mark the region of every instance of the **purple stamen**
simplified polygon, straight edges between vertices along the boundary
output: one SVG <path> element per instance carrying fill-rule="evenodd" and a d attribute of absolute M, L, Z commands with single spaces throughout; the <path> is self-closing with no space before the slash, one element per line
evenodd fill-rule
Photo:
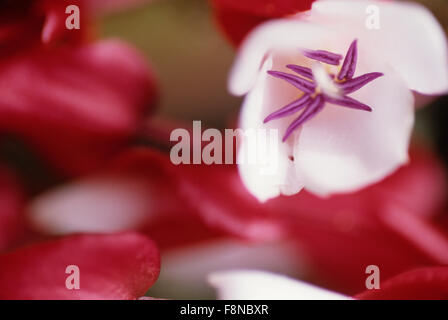
<path fill-rule="evenodd" d="M 342 55 L 337 54 L 322 50 L 303 50 L 303 54 L 307 57 L 311 59 L 319 61 L 327 64 L 334 65 L 339 65 L 340 61 L 343 57 Z"/>
<path fill-rule="evenodd" d="M 308 106 L 300 115 L 297 119 L 293 121 L 287 129 L 282 140 L 284 143 L 292 133 L 305 122 L 309 120 L 313 117 L 320 111 L 322 110 L 325 103 L 325 102 L 321 95 L 318 95 Z"/>
<path fill-rule="evenodd" d="M 339 85 L 340 87 L 344 92 L 344 94 L 349 94 L 354 92 L 360 89 L 372 81 L 384 75 L 384 74 L 376 72 L 371 73 L 365 74 L 356 78 L 353 78 Z"/>
<path fill-rule="evenodd" d="M 314 78 L 312 71 L 310 68 L 290 64 L 290 65 L 285 66 L 289 69 L 304 77 L 309 78 L 307 79 L 313 80 Z"/>
<path fill-rule="evenodd" d="M 357 58 L 358 54 L 357 53 L 357 40 L 354 40 L 351 45 L 348 51 L 344 60 L 343 65 L 340 72 L 338 76 L 338 80 L 349 79 L 351 79 L 354 75 L 356 70 Z"/>
<path fill-rule="evenodd" d="M 333 104 L 354 109 L 362 110 L 371 112 L 372 108 L 354 99 L 347 96 L 343 96 L 342 98 L 334 98 L 327 96 L 325 96 L 325 101 Z"/>
<path fill-rule="evenodd" d="M 303 96 L 269 115 L 264 119 L 264 123 L 268 122 L 272 120 L 288 116 L 303 110 L 301 114 L 290 124 L 285 133 L 283 139 L 283 143 L 297 129 L 320 112 L 324 107 L 327 102 L 335 105 L 363 111 L 372 111 L 371 107 L 352 98 L 347 95 L 356 91 L 383 75 L 382 73 L 374 72 L 365 74 L 353 79 L 355 73 L 358 55 L 357 50 L 357 39 L 352 43 L 345 57 L 341 70 L 338 75 L 331 74 L 330 77 L 339 88 L 343 95 L 342 97 L 335 97 L 327 95 L 325 90 L 332 84 L 324 83 L 317 83 L 318 79 L 314 78 L 313 72 L 310 68 L 289 64 L 286 67 L 296 73 L 297 75 L 276 71 L 268 71 L 268 74 L 288 82 L 300 90 L 304 92 Z M 321 50 L 314 51 L 310 50 L 304 50 L 304 55 L 311 59 L 325 63 L 335 65 L 339 65 L 340 60 L 344 57 L 337 54 Z"/>
<path fill-rule="evenodd" d="M 311 93 L 315 92 L 316 84 L 312 82 L 294 75 L 289 74 L 287 73 L 276 71 L 268 71 L 268 75 L 269 74 L 273 76 L 286 81 L 300 90 L 306 93 Z"/>
<path fill-rule="evenodd" d="M 305 94 L 299 99 L 291 103 L 271 114 L 267 117 L 265 118 L 264 123 L 266 123 L 272 120 L 290 115 L 295 113 L 301 110 L 309 104 L 311 100 L 311 97 L 307 94 Z"/>

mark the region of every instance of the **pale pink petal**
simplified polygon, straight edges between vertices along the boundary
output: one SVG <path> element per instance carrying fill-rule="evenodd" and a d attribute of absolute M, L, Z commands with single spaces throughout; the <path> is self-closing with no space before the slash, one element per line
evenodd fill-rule
<path fill-rule="evenodd" d="M 275 106 L 280 106 L 287 103 L 288 97 L 291 97 L 291 91 L 284 86 L 278 87 L 279 83 L 269 77 L 266 72 L 272 68 L 272 60 L 267 58 L 259 75 L 255 86 L 246 97 L 241 113 L 240 122 L 240 126 L 246 133 L 251 132 L 255 135 L 258 129 L 265 129 L 267 147 L 263 149 L 263 141 L 261 137 L 257 137 L 256 145 L 254 147 L 254 141 L 247 137 L 241 140 L 241 145 L 238 156 L 240 174 L 243 182 L 248 189 L 261 201 L 265 201 L 281 194 L 293 194 L 299 192 L 303 187 L 299 179 L 296 175 L 293 164 L 289 157 L 292 156 L 292 145 L 283 143 L 281 141 L 283 133 L 278 130 L 279 122 L 263 124 L 264 119 L 271 109 Z M 269 129 L 275 130 L 276 134 L 272 135 L 276 140 L 271 142 Z"/>
<path fill-rule="evenodd" d="M 265 23 L 259 27 L 252 33 L 248 37 L 241 47 L 234 65 L 232 69 L 229 81 L 229 88 L 230 92 L 236 95 L 244 95 L 253 87 L 256 81 L 263 62 L 267 54 L 277 52 L 287 51 L 291 53 L 294 49 L 296 53 L 301 48 L 305 48 L 314 49 L 332 39 L 332 29 L 327 27 L 308 23 L 294 19 L 283 19 Z"/>
<path fill-rule="evenodd" d="M 217 289 L 218 298 L 222 300 L 349 300 L 350 298 L 343 295 L 308 284 L 304 282 L 283 276 L 266 272 L 245 270 L 233 271 L 214 273 L 209 276 L 209 281 L 211 285 Z"/>
<path fill-rule="evenodd" d="M 40 195 L 32 201 L 28 211 L 28 215 L 33 227 L 47 234 L 59 235 L 75 233 L 88 233 L 113 232 L 136 229 L 147 221 L 150 210 L 150 204 L 148 200 L 147 190 L 141 182 L 123 178 L 106 177 L 108 178 L 98 178 L 75 182 Z"/>
<path fill-rule="evenodd" d="M 407 84 L 410 89 L 426 94 L 440 94 L 448 92 L 448 48 L 445 34 L 442 28 L 430 11 L 421 5 L 391 1 L 344 0 L 340 1 L 328 0 L 314 2 L 310 21 L 327 25 L 332 25 L 336 28 L 341 29 L 341 33 L 353 34 L 353 38 L 361 38 L 370 44 L 370 50 L 396 70 Z M 370 29 L 366 27 L 366 22 L 373 11 L 367 11 L 370 6 L 378 7 L 379 19 L 379 29 Z"/>
<path fill-rule="evenodd" d="M 333 193 L 354 191 L 380 180 L 408 161 L 408 150 L 414 119 L 414 100 L 412 95 L 401 80 L 390 70 L 380 64 L 375 64 L 373 58 L 364 56 L 369 63 L 369 67 L 363 66 L 361 59 L 360 73 L 371 67 L 375 71 L 384 72 L 384 76 L 371 83 L 366 87 L 350 96 L 372 107 L 373 111 L 368 112 L 327 104 L 324 110 L 311 121 L 305 124 L 302 129 L 294 151 L 295 157 L 296 169 L 307 189 L 317 194 L 326 195 Z"/>

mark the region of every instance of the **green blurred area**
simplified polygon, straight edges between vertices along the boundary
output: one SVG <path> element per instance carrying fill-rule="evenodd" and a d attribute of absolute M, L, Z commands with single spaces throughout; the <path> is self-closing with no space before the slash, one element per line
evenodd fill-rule
<path fill-rule="evenodd" d="M 235 116 L 240 104 L 239 100 L 229 95 L 227 91 L 227 78 L 234 56 L 234 50 L 221 35 L 214 22 L 207 1 L 203 0 L 164 0 L 153 2 L 142 7 L 110 16 L 105 19 L 102 28 L 102 37 L 118 37 L 124 39 L 133 44 L 145 54 L 158 76 L 161 88 L 161 99 L 158 113 L 174 118 L 188 121 L 197 120 L 202 120 L 205 125 L 220 128 L 225 127 L 231 116 Z"/>

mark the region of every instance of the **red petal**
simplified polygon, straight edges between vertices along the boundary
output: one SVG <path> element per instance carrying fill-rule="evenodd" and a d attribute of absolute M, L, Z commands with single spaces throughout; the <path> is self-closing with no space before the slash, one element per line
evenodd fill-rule
<path fill-rule="evenodd" d="M 57 42 L 62 43 L 77 43 L 86 37 L 90 31 L 90 27 L 86 24 L 88 14 L 80 14 L 82 29 L 78 30 L 67 30 L 65 23 L 67 16 L 66 11 L 66 7 L 70 5 L 78 5 L 83 13 L 82 0 L 35 0 L 33 1 L 10 1 L 4 4 L 0 4 L 0 43 L 3 49 L 0 56 L 5 56 L 31 50 L 35 47 L 52 44 Z"/>
<path fill-rule="evenodd" d="M 234 45 L 239 45 L 248 33 L 257 25 L 266 20 L 273 18 L 279 18 L 299 12 L 309 10 L 314 0 L 249 0 L 245 1 L 233 0 L 212 0 L 215 17 L 223 32 Z"/>
<path fill-rule="evenodd" d="M 374 191 L 381 197 L 386 197 L 405 205 L 414 212 L 421 216 L 437 214 L 444 204 L 446 195 L 445 191 L 447 187 L 446 180 L 442 178 L 445 174 L 445 170 L 442 164 L 431 151 L 419 145 L 410 148 L 410 154 L 411 161 L 396 172 L 391 176 L 375 186 L 367 189 L 367 191 Z"/>
<path fill-rule="evenodd" d="M 25 201 L 23 191 L 15 177 L 4 167 L 0 167 L 0 252 L 6 249 L 11 245 L 18 241 L 24 233 L 24 223 L 22 215 L 23 213 Z"/>
<path fill-rule="evenodd" d="M 320 285 L 328 286 L 335 290 L 350 294 L 357 292 L 363 289 L 366 277 L 365 271 L 366 267 L 373 264 L 380 267 L 382 276 L 387 278 L 409 269 L 427 265 L 433 265 L 440 263 L 433 256 L 420 248 L 413 242 L 397 233 L 375 216 L 383 211 L 379 208 L 371 207 L 361 199 L 354 199 L 347 202 L 340 198 L 328 200 L 326 204 L 324 200 L 305 200 L 306 196 L 312 198 L 313 196 L 304 194 L 302 200 L 295 202 L 296 210 L 293 203 L 281 210 L 289 214 L 289 219 L 285 219 L 285 223 L 289 226 L 291 234 L 297 241 L 298 248 L 312 264 L 312 276 L 318 276 Z"/>
<path fill-rule="evenodd" d="M 448 299 L 448 267 L 430 267 L 426 268 L 422 268 L 406 272 L 380 283 L 380 289 L 376 290 L 368 290 L 356 296 L 357 299 L 368 300 L 444 300 Z"/>
<path fill-rule="evenodd" d="M 232 166 L 214 165 L 210 166 L 204 165 L 198 165 L 194 166 L 183 166 L 177 167 L 178 191 L 184 202 L 190 205 L 194 210 L 209 227 L 225 230 L 227 233 L 248 239 L 262 241 L 275 240 L 281 238 L 286 233 L 280 228 L 281 222 L 280 216 L 276 216 L 249 194 L 241 182 L 237 170 Z"/>
<path fill-rule="evenodd" d="M 160 263 L 158 251 L 152 241 L 146 237 L 135 233 L 126 233 L 111 235 L 82 235 L 69 237 L 29 246 L 0 256 L 0 299 L 136 299 L 144 295 L 157 279 L 160 268 Z M 69 274 L 64 273 L 69 265 L 78 265 L 80 272 L 80 290 L 67 290 L 66 285 L 66 280 Z"/>
<path fill-rule="evenodd" d="M 104 41 L 83 47 L 69 47 L 48 52 L 40 51 L 4 61 L 0 67 L 0 85 L 3 89 L 0 98 L 0 122 L 0 126 L 10 132 L 24 137 L 34 145 L 58 167 L 75 174 L 96 167 L 115 149 L 132 135 L 147 106 L 153 103 L 156 97 L 154 80 L 143 58 L 134 50 L 122 43 L 114 41 Z"/>
<path fill-rule="evenodd" d="M 223 8 L 218 7 L 214 9 L 214 14 L 217 24 L 220 29 L 231 43 L 236 46 L 240 45 L 246 36 L 253 29 L 259 24 L 267 20 L 267 18 L 260 16 L 254 15 L 249 13 Z"/>
<path fill-rule="evenodd" d="M 219 8 L 225 8 L 248 13 L 253 15 L 265 17 L 279 17 L 311 9 L 311 4 L 316 0 L 247 0 L 243 1 L 237 0 L 212 0 L 214 7 Z"/>
<path fill-rule="evenodd" d="M 71 3 L 70 4 L 68 0 L 66 3 L 47 3 L 46 7 L 41 9 L 45 17 L 45 21 L 42 26 L 41 36 L 41 40 L 42 44 L 47 45 L 51 43 L 57 43 L 57 41 L 71 40 L 75 43 L 82 38 L 84 34 L 81 30 L 68 30 L 66 26 L 66 20 L 68 16 L 66 13 L 66 7 L 71 4 L 76 5 L 76 3 Z M 83 31 L 88 28 L 85 23 L 84 15 L 80 16 L 80 24 L 83 28 Z M 82 6 L 79 11 L 82 12 Z"/>
<path fill-rule="evenodd" d="M 179 189 L 179 174 L 182 174 L 183 170 L 174 166 L 167 155 L 150 149 L 143 148 L 131 150 L 118 157 L 106 171 L 107 175 L 119 176 L 123 179 L 134 179 L 138 181 L 144 180 L 147 187 L 147 196 L 144 201 L 149 202 L 150 212 L 148 212 L 148 220 L 140 229 L 150 235 L 161 248 L 165 249 L 180 246 L 185 246 L 226 235 L 221 228 L 215 229 L 203 220 L 191 198 L 187 199 Z"/>

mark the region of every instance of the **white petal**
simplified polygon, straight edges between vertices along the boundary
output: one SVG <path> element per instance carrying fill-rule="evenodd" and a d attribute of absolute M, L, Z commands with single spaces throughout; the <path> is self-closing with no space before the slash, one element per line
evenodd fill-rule
<path fill-rule="evenodd" d="M 255 29 L 248 37 L 241 47 L 231 72 L 229 83 L 229 90 L 232 94 L 239 95 L 244 95 L 253 87 L 267 54 L 275 52 L 288 51 L 292 49 L 298 50 L 302 48 L 312 49 L 319 48 L 319 45 L 325 44 L 327 40 L 332 38 L 331 28 L 301 21 L 293 18 L 268 22 Z"/>
<path fill-rule="evenodd" d="M 307 271 L 307 266 L 303 264 L 296 246 L 285 241 L 273 243 L 254 244 L 244 243 L 228 239 L 224 239 L 170 250 L 162 254 L 163 267 L 155 288 L 151 288 L 151 294 L 168 298 L 178 299 L 185 298 L 192 299 L 210 297 L 213 293 L 207 283 L 208 274 L 225 270 L 246 268 L 255 269 L 262 269 L 289 275 L 296 276 Z"/>
<path fill-rule="evenodd" d="M 374 64 L 370 65 L 374 60 L 370 59 L 368 63 L 373 71 L 385 72 L 385 76 L 378 78 L 350 96 L 355 99 L 372 107 L 373 111 L 369 112 L 327 104 L 322 112 L 304 125 L 294 151 L 296 168 L 303 181 L 305 188 L 317 194 L 326 195 L 333 193 L 354 191 L 380 180 L 408 161 L 408 150 L 414 118 L 414 99 L 412 93 L 392 71 Z M 361 64 L 360 69 L 365 72 Z"/>
<path fill-rule="evenodd" d="M 293 163 L 289 158 L 292 154 L 292 145 L 281 142 L 283 132 L 278 129 L 285 120 L 277 120 L 267 124 L 263 124 L 264 119 L 274 107 L 278 107 L 290 102 L 291 94 L 297 94 L 297 90 L 289 87 L 267 75 L 267 70 L 272 69 L 272 60 L 267 58 L 258 77 L 256 85 L 246 97 L 242 109 L 240 119 L 240 126 L 246 134 L 245 138 L 241 140 L 238 155 L 239 171 L 244 184 L 254 196 L 262 202 L 278 196 L 282 193 L 288 195 L 298 193 L 303 187 L 295 172 Z M 256 134 L 256 140 L 250 139 L 247 133 Z M 267 138 L 263 140 L 258 133 L 265 132 Z M 271 141 L 269 137 L 275 133 L 276 140 Z"/>
<path fill-rule="evenodd" d="M 440 94 L 448 92 L 448 49 L 446 37 L 442 28 L 438 22 L 428 9 L 420 5 L 395 1 L 382 1 L 344 0 L 340 1 L 332 0 L 324 0 L 314 2 L 310 20 L 317 23 L 330 24 L 341 29 L 346 29 L 341 33 L 351 33 L 353 37 L 360 38 L 370 44 L 370 51 L 389 64 L 397 71 L 407 84 L 410 89 L 426 94 Z M 368 29 L 366 23 L 370 14 L 367 9 L 372 6 L 377 7 L 379 15 L 379 29 Z"/>
<path fill-rule="evenodd" d="M 123 179 L 93 179 L 88 181 L 76 182 L 56 189 L 43 194 L 34 199 L 28 210 L 29 218 L 34 227 L 40 231 L 49 234 L 60 235 L 74 233 L 85 232 L 115 232 L 137 228 L 148 217 L 149 207 L 146 189 L 139 183 L 135 181 L 127 181 Z"/>
<path fill-rule="evenodd" d="M 219 299 L 224 300 L 346 300 L 350 299 L 349 297 L 296 280 L 286 277 L 266 272 L 256 271 L 230 271 L 216 273 L 209 275 L 209 281 L 211 285 L 217 289 Z"/>

